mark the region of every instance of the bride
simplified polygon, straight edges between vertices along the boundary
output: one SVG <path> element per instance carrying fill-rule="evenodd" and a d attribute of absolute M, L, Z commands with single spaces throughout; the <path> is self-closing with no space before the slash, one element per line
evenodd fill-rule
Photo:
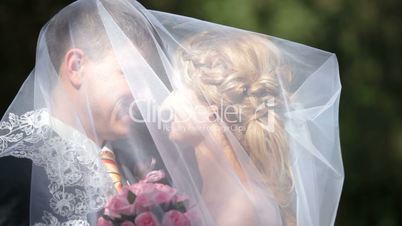
<path fill-rule="evenodd" d="M 264 199 L 259 199 L 253 191 L 256 186 L 245 171 L 246 164 L 252 164 L 257 168 L 258 179 L 257 183 L 263 185 L 260 189 L 271 193 L 278 209 L 278 213 L 272 213 L 269 220 L 274 225 L 295 225 L 295 216 L 290 204 L 293 191 L 293 185 L 288 154 L 288 142 L 284 127 L 284 121 L 281 112 L 287 97 L 282 95 L 280 82 L 290 78 L 281 59 L 279 50 L 268 40 L 255 35 L 238 32 L 227 33 L 217 32 L 203 32 L 188 39 L 178 53 L 176 59 L 176 66 L 186 87 L 176 91 L 167 99 L 166 104 L 175 111 L 175 116 L 171 126 L 169 138 L 177 142 L 184 142 L 195 147 L 195 152 L 203 181 L 202 194 L 209 208 L 220 226 L 266 225 L 267 221 L 258 223 L 256 211 L 264 211 Z M 234 175 L 221 173 L 220 166 L 212 164 L 214 157 L 221 154 L 213 152 L 222 152 L 222 161 L 226 161 Z M 232 132 L 243 148 L 235 151 L 239 146 L 234 146 L 228 137 Z M 234 179 L 238 179 L 243 189 L 234 189 L 227 185 Z M 245 162 L 244 156 L 250 157 L 250 163 Z M 221 208 L 222 202 L 226 202 L 225 208 Z M 245 155 L 235 153 L 243 151 Z M 269 102 L 269 106 L 264 105 Z"/>

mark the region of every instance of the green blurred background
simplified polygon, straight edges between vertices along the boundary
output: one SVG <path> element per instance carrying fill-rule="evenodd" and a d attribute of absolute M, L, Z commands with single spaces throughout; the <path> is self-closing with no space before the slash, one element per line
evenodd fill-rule
<path fill-rule="evenodd" d="M 393 226 L 402 225 L 402 119 L 401 115 L 402 87 L 401 65 L 402 61 L 401 47 L 402 23 L 402 1 L 398 0 L 272 0 L 142 0 L 142 4 L 149 8 L 188 16 L 259 32 L 305 44 L 336 53 L 340 65 L 341 79 L 343 87 L 340 110 L 340 128 L 342 149 L 346 178 L 337 217 L 336 225 L 347 226 L 368 225 L 373 226 Z M 72 1 L 64 0 L 0 0 L 0 72 L 1 80 L 0 99 L 1 113 L 5 112 L 22 83 L 34 66 L 36 41 L 40 28 L 59 10 Z"/>

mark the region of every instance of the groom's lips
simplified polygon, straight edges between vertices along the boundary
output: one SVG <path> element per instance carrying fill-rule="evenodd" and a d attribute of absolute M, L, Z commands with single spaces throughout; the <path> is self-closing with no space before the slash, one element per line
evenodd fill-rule
<path fill-rule="evenodd" d="M 133 98 L 123 97 L 115 104 L 114 115 L 115 113 L 115 120 L 120 120 L 125 121 L 128 123 L 130 121 L 129 108 Z"/>

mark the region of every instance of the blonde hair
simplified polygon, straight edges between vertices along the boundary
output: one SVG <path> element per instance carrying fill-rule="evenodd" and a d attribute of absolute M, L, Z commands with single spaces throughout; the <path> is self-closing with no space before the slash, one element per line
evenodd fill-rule
<path fill-rule="evenodd" d="M 243 33 L 232 33 L 228 34 L 221 32 L 203 32 L 188 39 L 177 54 L 176 65 L 180 71 L 184 83 L 193 90 L 201 101 L 205 101 L 209 105 L 215 105 L 224 108 L 218 109 L 219 115 L 226 106 L 230 106 L 243 109 L 240 115 L 231 114 L 227 124 L 241 126 L 246 129 L 243 131 L 237 130 L 233 132 L 245 149 L 258 170 L 263 176 L 262 180 L 273 192 L 279 204 L 284 207 L 289 204 L 293 186 L 288 155 L 288 143 L 283 120 L 279 112 L 283 109 L 286 96 L 282 89 L 282 82 L 290 80 L 290 74 L 282 62 L 279 51 L 272 42 L 265 38 L 253 34 Z"/>

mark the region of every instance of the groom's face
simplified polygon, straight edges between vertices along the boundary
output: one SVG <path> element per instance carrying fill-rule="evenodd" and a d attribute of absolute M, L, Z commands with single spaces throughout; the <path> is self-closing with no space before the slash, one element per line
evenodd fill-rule
<path fill-rule="evenodd" d="M 84 75 L 83 88 L 83 98 L 88 97 L 83 103 L 87 103 L 92 119 L 93 125 L 98 136 L 104 139 L 109 140 L 120 138 L 128 134 L 129 130 L 129 126 L 131 121 L 128 113 L 129 106 L 132 101 L 132 96 L 125 76 L 114 54 L 109 52 L 106 56 L 96 60 L 88 60 L 86 66 L 83 71 Z"/>

